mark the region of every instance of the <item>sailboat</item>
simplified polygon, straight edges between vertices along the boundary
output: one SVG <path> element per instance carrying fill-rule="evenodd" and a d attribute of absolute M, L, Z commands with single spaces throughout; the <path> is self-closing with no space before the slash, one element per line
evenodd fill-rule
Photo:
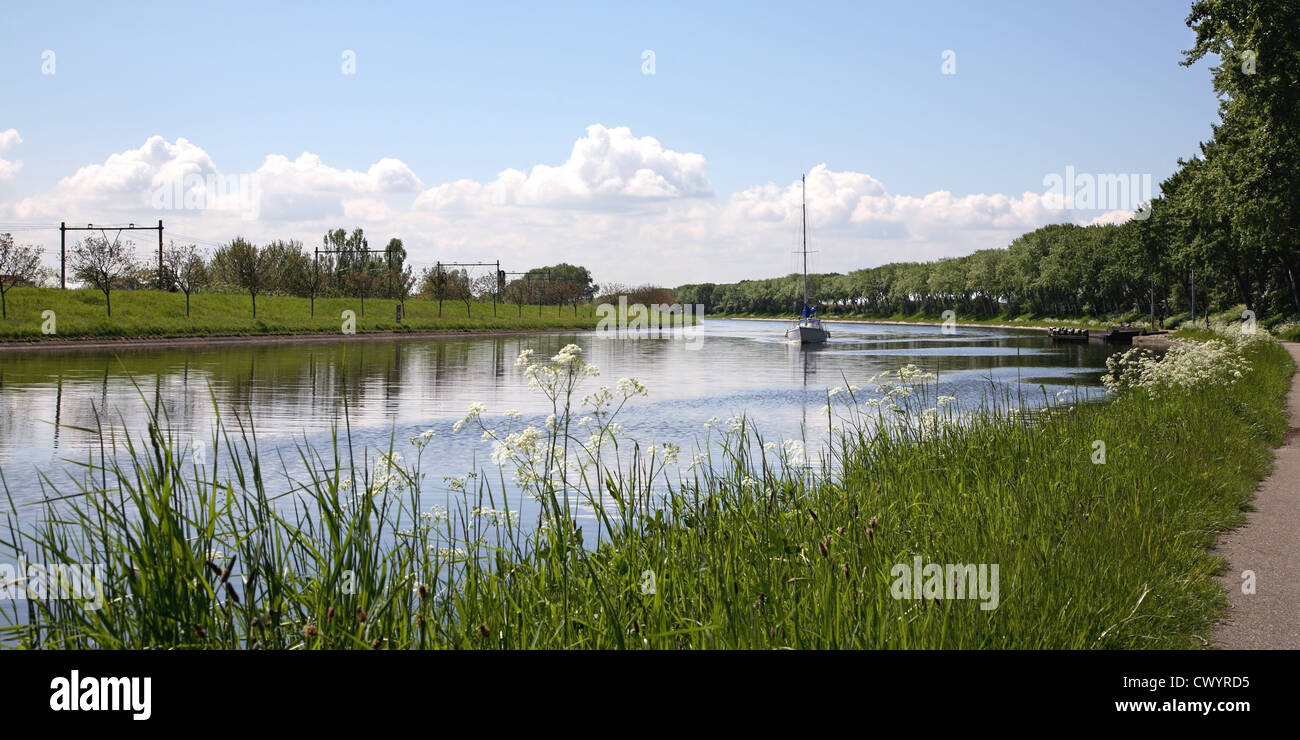
<path fill-rule="evenodd" d="M 803 297 L 801 317 L 793 323 L 786 333 L 787 339 L 791 341 L 797 340 L 802 344 L 816 344 L 826 342 L 830 335 L 828 330 L 823 327 L 820 319 L 815 317 L 816 307 L 809 305 L 808 296 L 807 273 L 807 228 L 806 205 L 806 176 L 801 176 L 802 198 L 802 246 L 801 253 L 803 257 Z"/>

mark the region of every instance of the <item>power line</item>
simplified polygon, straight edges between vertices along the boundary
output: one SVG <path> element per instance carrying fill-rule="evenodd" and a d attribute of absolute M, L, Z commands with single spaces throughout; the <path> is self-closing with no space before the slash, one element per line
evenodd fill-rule
<path fill-rule="evenodd" d="M 227 245 L 223 242 L 216 242 L 173 231 L 172 234 L 176 240 L 193 243 L 200 246 L 204 246 L 218 249 Z"/>

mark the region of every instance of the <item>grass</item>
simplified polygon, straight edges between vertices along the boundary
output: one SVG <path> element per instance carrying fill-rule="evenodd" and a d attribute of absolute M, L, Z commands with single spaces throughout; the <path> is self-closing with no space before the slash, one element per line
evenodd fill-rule
<path fill-rule="evenodd" d="M 1285 341 L 1300 342 L 1300 325 L 1294 323 L 1290 323 L 1282 326 L 1275 330 L 1278 337 Z"/>
<path fill-rule="evenodd" d="M 580 403 L 588 371 L 573 354 L 524 365 L 558 410 L 555 427 L 539 430 L 493 429 L 473 407 L 461 432 L 491 435 L 542 507 L 544 527 L 524 527 L 500 505 L 504 474 L 486 473 L 450 482 L 464 497 L 451 512 L 431 511 L 420 502 L 422 439 L 392 444 L 414 454 L 412 462 L 389 463 L 339 437 L 328 450 L 296 449 L 309 471 L 293 488 L 270 491 L 265 483 L 272 456 L 258 451 L 252 430 L 220 428 L 213 438 L 230 453 L 231 463 L 196 467 L 160 419 L 129 451 L 129 463 L 87 461 L 81 490 L 52 490 L 40 524 L 24 529 L 11 521 L 5 545 L 23 562 L 104 563 L 106 605 L 93 611 L 72 600 L 32 599 L 6 639 L 30 648 L 1093 648 L 1194 648 L 1207 646 L 1209 629 L 1227 601 L 1213 577 L 1225 564 L 1207 550 L 1220 531 L 1237 525 L 1286 428 L 1284 401 L 1294 367 L 1278 343 L 1263 340 L 1244 349 L 1252 369 L 1238 382 L 1155 395 L 1133 391 L 1099 404 L 1048 401 L 1048 412 L 1023 413 L 1000 400 L 961 420 L 930 410 L 927 387 L 891 379 L 871 393 L 851 388 L 829 399 L 826 423 L 838 425 L 829 453 L 805 471 L 789 448 L 772 450 L 746 420 L 735 419 L 688 473 L 676 479 L 663 466 L 677 451 L 606 440 L 623 401 L 642 392 L 629 381 Z M 998 564 L 1000 572 L 999 606 L 985 611 L 978 601 L 891 597 L 894 567 L 918 556 L 928 563 Z M 601 442 L 580 450 L 573 425 L 581 408 Z M 594 539 L 570 513 L 582 499 L 599 515 Z"/>
<path fill-rule="evenodd" d="M 384 331 L 474 331 L 485 330 L 595 328 L 598 320 L 591 305 L 579 305 L 576 314 L 573 306 L 522 306 L 498 304 L 494 310 L 491 302 L 472 301 L 468 311 L 463 301 L 443 301 L 440 317 L 438 302 L 424 299 L 406 300 L 403 323 L 395 321 L 396 300 L 367 298 L 363 310 L 359 298 L 317 298 L 312 319 L 310 299 L 284 296 L 258 296 L 257 317 L 253 319 L 249 295 L 201 294 L 192 296 L 190 316 L 185 316 L 185 295 L 156 290 L 116 291 L 112 293 L 113 316 L 106 316 L 104 295 L 94 289 L 14 288 L 7 294 L 7 318 L 0 320 L 0 341 L 104 337 L 121 338 L 323 333 L 340 333 L 343 310 L 355 312 L 357 333 Z M 55 311 L 56 335 L 42 334 L 43 311 Z"/>

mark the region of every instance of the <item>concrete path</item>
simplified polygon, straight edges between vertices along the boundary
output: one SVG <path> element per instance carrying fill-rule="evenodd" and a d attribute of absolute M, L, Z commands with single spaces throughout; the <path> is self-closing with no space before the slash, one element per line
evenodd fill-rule
<path fill-rule="evenodd" d="M 1221 536 L 1216 551 L 1230 562 L 1228 570 L 1220 579 L 1228 589 L 1231 605 L 1214 632 L 1216 646 L 1229 649 L 1300 649 L 1300 373 L 1294 377 L 1288 399 L 1290 426 L 1283 445 L 1276 450 L 1275 466 L 1270 476 L 1261 483 L 1253 501 L 1256 510 L 1248 513 L 1245 526 Z M 1255 573 L 1255 594 L 1243 594 L 1243 570 Z M 1294 358 L 1300 366 L 1300 343 L 1283 343 Z"/>

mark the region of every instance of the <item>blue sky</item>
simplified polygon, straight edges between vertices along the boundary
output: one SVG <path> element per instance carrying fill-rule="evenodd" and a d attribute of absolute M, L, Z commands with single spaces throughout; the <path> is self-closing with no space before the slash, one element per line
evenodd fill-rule
<path fill-rule="evenodd" d="M 191 142 L 222 173 L 256 173 L 270 154 L 294 160 L 308 151 L 332 171 L 364 173 L 385 157 L 400 162 L 419 180 L 418 192 L 462 180 L 488 184 L 509 167 L 528 174 L 535 165 L 562 166 L 592 124 L 629 129 L 631 151 L 651 136 L 665 151 L 703 156 L 707 186 L 686 185 L 674 163 L 645 165 L 672 185 L 648 198 L 630 189 L 585 203 L 532 199 L 526 213 L 475 206 L 473 215 L 427 208 L 418 221 L 405 215 L 414 192 L 370 188 L 368 219 L 316 210 L 236 224 L 194 214 L 169 214 L 190 233 L 221 242 L 236 226 L 261 238 L 296 237 L 311 245 L 327 221 L 402 236 L 430 259 L 514 250 L 520 260 L 544 262 L 559 249 L 575 250 L 607 280 L 681 282 L 702 273 L 721 281 L 785 271 L 789 224 L 783 214 L 767 232 L 753 228 L 753 210 L 727 208 L 737 193 L 775 182 L 771 199 L 782 204 L 799 174 L 823 163 L 827 172 L 865 174 L 892 195 L 922 198 L 937 191 L 964 196 L 1043 192 L 1045 174 L 1065 171 L 1150 174 L 1157 184 L 1208 135 L 1217 112 L 1207 64 L 1180 68 L 1181 51 L 1191 45 L 1186 2 L 1024 3 L 648 3 L 538 4 L 306 3 L 201 5 L 12 2 L 3 10 L 6 42 L 0 49 L 0 132 L 13 128 L 22 141 L 0 152 L 14 167 L 0 185 L 0 222 L 28 224 L 122 218 L 141 209 L 129 196 L 118 202 L 59 184 L 81 169 L 143 146 L 150 137 Z M 914 215 L 838 217 L 828 211 L 821 223 L 821 269 L 844 270 L 902 258 L 927 258 L 998 245 L 1035 219 L 926 229 L 909 220 L 927 217 L 921 206 Z M 642 263 L 611 257 L 610 246 L 642 250 L 660 245 L 675 259 Z M 827 179 L 826 199 L 846 188 L 870 197 L 873 185 Z M 356 75 L 341 73 L 343 51 L 355 51 Z M 55 51 L 56 73 L 40 74 L 44 51 Z M 956 74 L 941 73 L 944 50 L 955 52 Z M 654 75 L 642 74 L 644 50 L 654 51 Z M 269 191 L 305 186 L 267 180 Z"/>

